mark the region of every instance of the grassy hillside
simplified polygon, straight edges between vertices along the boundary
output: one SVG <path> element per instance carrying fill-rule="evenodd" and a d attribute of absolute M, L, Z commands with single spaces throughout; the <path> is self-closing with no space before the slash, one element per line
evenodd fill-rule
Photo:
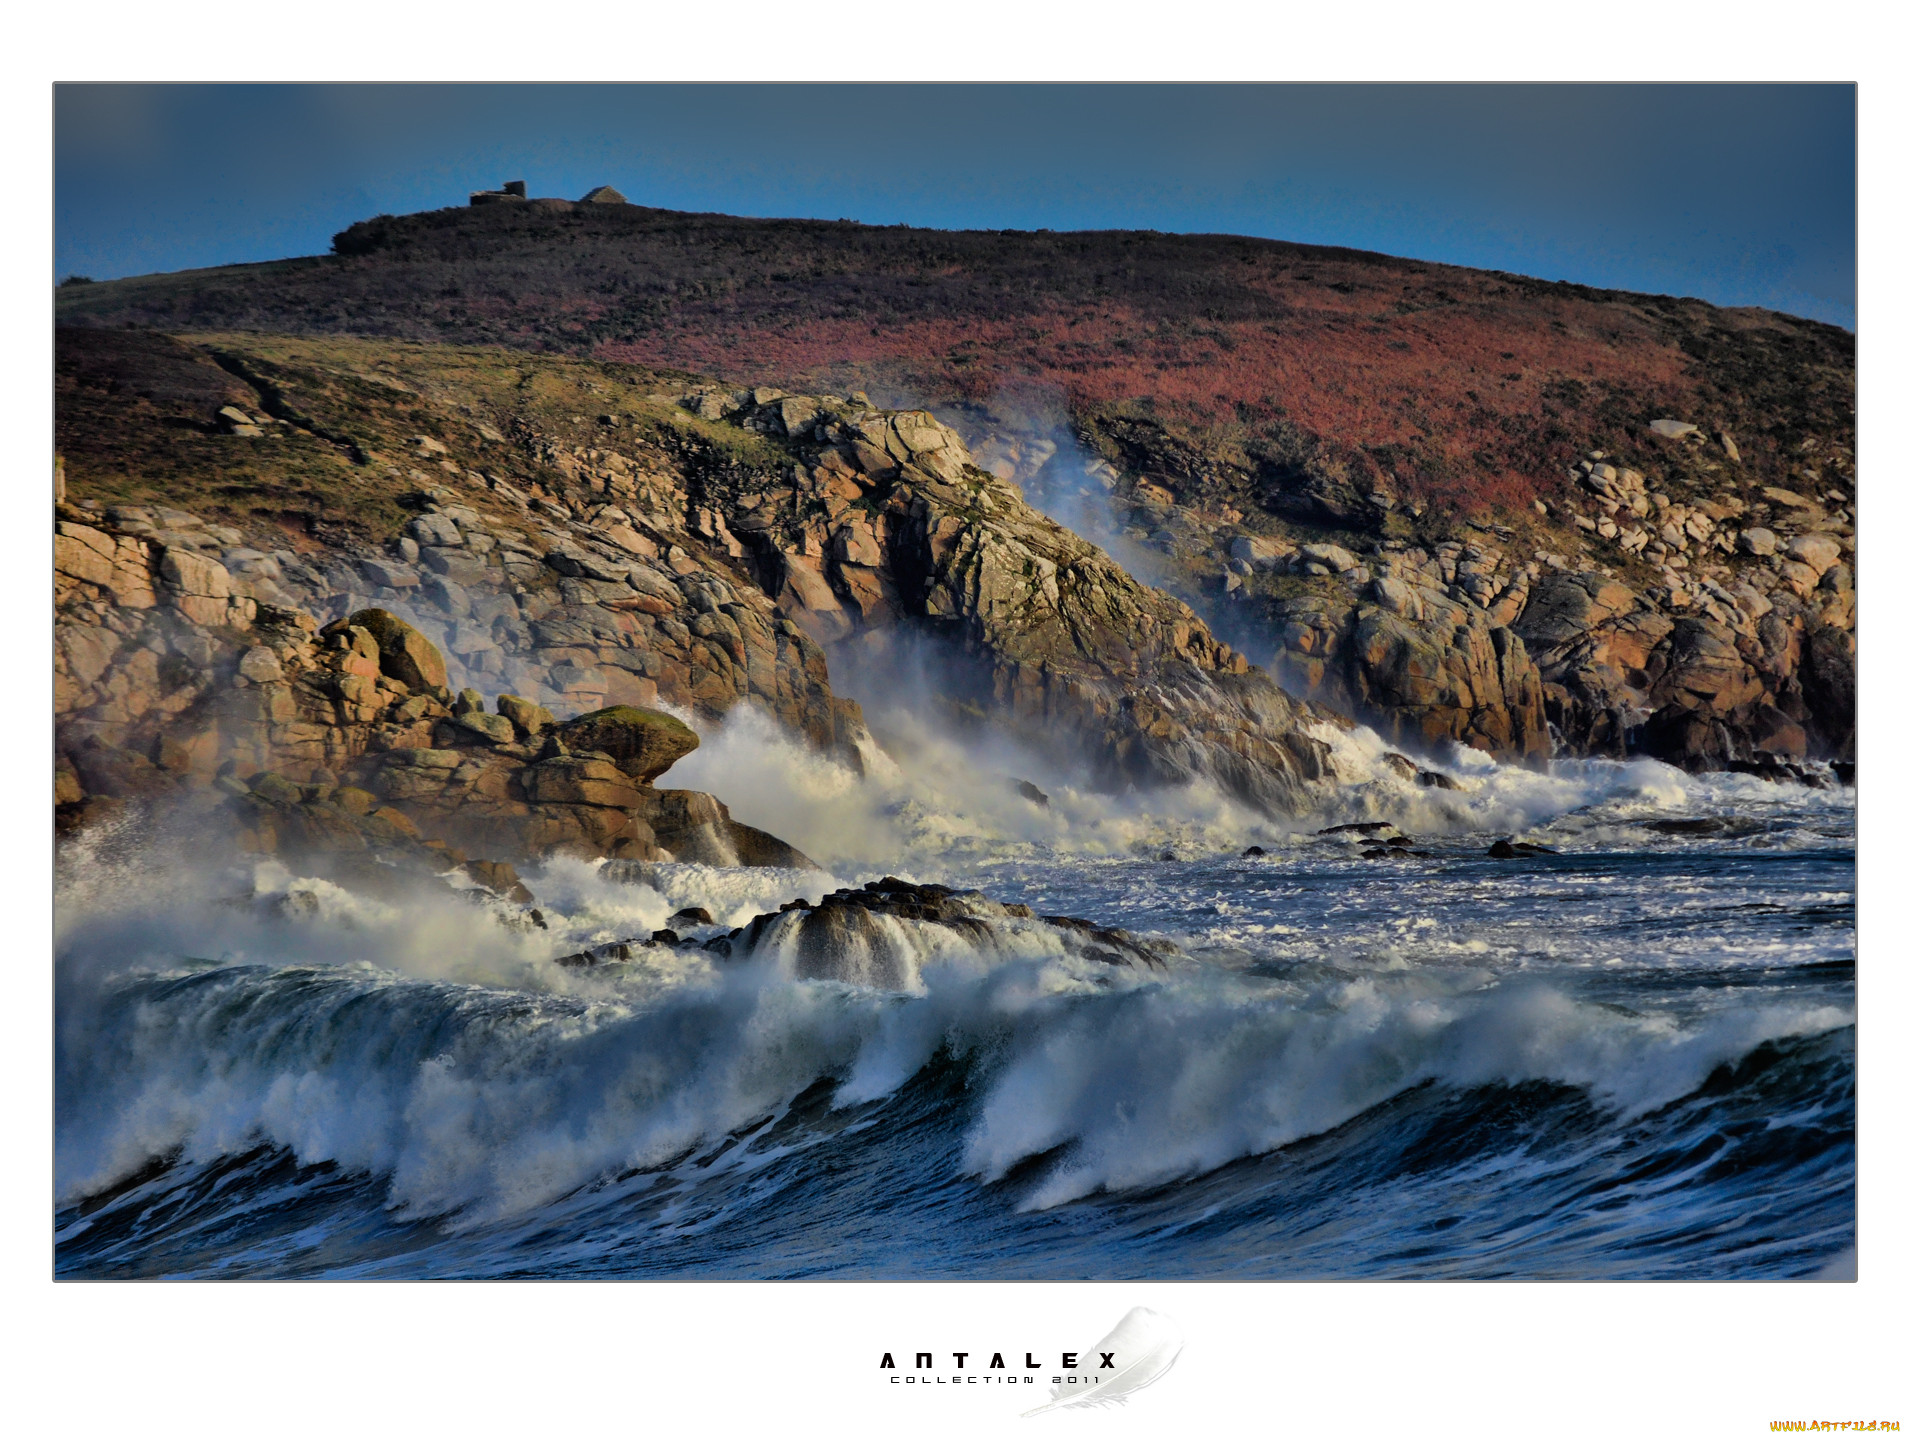
<path fill-rule="evenodd" d="M 688 214 L 637 207 L 538 202 L 375 218 L 342 232 L 328 256 L 65 288 L 56 293 L 61 324 L 356 334 L 567 352 L 803 389 L 867 389 L 896 401 L 989 403 L 1012 392 L 1049 395 L 1094 431 L 1144 423 L 1200 455 L 1249 456 L 1281 478 L 1329 473 L 1362 492 L 1377 485 L 1416 507 L 1507 514 L 1564 490 L 1566 465 L 1593 447 L 1626 454 L 1644 442 L 1646 421 L 1667 414 L 1733 433 L 1756 483 L 1788 484 L 1813 437 L 1824 454 L 1853 450 L 1853 338 L 1841 329 L 1770 313 L 1560 284 L 1356 252 L 1235 237 L 1126 232 L 952 232 Z"/>

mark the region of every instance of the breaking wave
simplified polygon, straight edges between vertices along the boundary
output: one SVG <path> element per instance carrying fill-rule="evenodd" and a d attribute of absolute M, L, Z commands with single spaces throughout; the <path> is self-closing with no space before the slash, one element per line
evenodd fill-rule
<path fill-rule="evenodd" d="M 1341 766 L 1362 778 L 1339 812 L 1282 826 L 1205 789 L 1116 797 L 1083 792 L 1006 745 L 963 744 L 906 715 L 884 716 L 915 777 L 876 763 L 863 775 L 792 746 L 766 722 L 741 713 L 674 772 L 830 865 L 830 872 L 553 861 L 529 875 L 539 915 L 454 880 L 356 892 L 269 859 L 223 869 L 102 841 L 64 854 L 56 903 L 56 1197 L 58 1266 L 71 1274 L 972 1274 L 984 1249 L 1020 1275 L 1810 1274 L 1852 1245 L 1852 809 L 1848 794 L 1608 761 L 1517 771 L 1466 752 L 1447 757 L 1458 791 L 1408 784 L 1370 731 L 1329 732 Z M 1019 907 L 960 900 L 964 924 L 912 905 L 876 915 L 827 968 L 801 963 L 800 915 L 750 921 L 888 874 L 982 888 L 992 899 L 1128 927 L 1141 949 L 1112 954 Z M 1334 824 L 1366 816 L 1421 836 L 1428 861 L 1370 861 Z M 1485 837 L 1525 833 L 1558 851 L 1519 868 L 1486 858 Z M 872 1227 L 878 1212 L 947 1239 L 909 1252 Z M 1444 1241 L 1421 1227 L 1452 1214 Z"/>

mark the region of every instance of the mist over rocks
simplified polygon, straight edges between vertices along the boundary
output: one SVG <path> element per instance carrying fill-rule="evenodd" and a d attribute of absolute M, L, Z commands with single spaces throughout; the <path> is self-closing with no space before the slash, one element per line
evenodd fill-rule
<path fill-rule="evenodd" d="M 451 692 L 441 652 L 423 633 L 383 608 L 367 607 L 324 625 L 306 612 L 230 596 L 212 627 L 187 585 L 228 587 L 232 577 L 215 561 L 167 565 L 174 552 L 85 522 L 116 523 L 79 508 L 58 523 L 71 545 L 56 562 L 58 712 L 55 821 L 68 833 L 123 814 L 131 802 L 169 802 L 202 811 L 201 821 L 229 839 L 243 853 L 398 854 L 411 868 L 437 872 L 469 863 L 468 851 L 521 859 L 567 854 L 805 868 L 813 863 L 785 842 L 738 822 L 711 796 L 652 785 L 700 740 L 675 716 L 635 706 L 606 707 L 564 722 L 518 695 L 501 694 L 491 715 L 476 689 Z M 114 594 L 148 594 L 125 575 L 118 592 L 94 556 L 118 554 L 129 542 L 127 564 L 151 564 L 150 589 L 169 603 L 117 606 Z"/>
<path fill-rule="evenodd" d="M 1689 450 L 1662 475 L 1592 458 L 1573 468 L 1594 504 L 1665 519 L 1662 539 L 1625 550 L 1622 565 L 1664 547 L 1663 578 L 1542 548 L 1506 524 L 1424 543 L 1400 503 L 1375 505 L 1372 530 L 1273 520 L 1200 496 L 1137 422 L 1120 448 L 1096 428 L 1058 443 L 976 410 L 880 409 L 859 396 L 740 387 L 599 362 L 371 342 L 62 333 L 58 420 L 66 494 L 56 517 L 57 798 L 64 827 L 183 782 L 262 773 L 369 794 L 428 839 L 502 860 L 557 853 L 769 864 L 811 864 L 788 843 L 736 823 L 721 802 L 653 788 L 695 734 L 658 706 L 713 724 L 747 704 L 856 772 L 879 756 L 859 709 L 828 677 L 923 674 L 946 724 L 1002 730 L 1110 792 L 1204 782 L 1274 818 L 1325 811 L 1342 782 L 1319 728 L 1362 719 L 1399 747 L 1434 754 L 1453 742 L 1537 764 L 1557 746 L 1788 777 L 1802 760 L 1851 753 L 1851 510 L 1838 499 L 1687 500 L 1732 463 L 1724 448 Z M 1152 560 L 1152 585 L 1022 497 L 1063 464 Z M 243 829 L 257 845 L 322 833 L 275 811 Z M 240 391 L 261 435 L 240 434 L 219 412 Z M 1759 520 L 1778 538 L 1765 556 L 1733 537 Z M 1272 646 L 1264 669 L 1218 638 L 1210 617 L 1244 646 Z M 981 469 L 961 424 L 1001 473 Z"/>
<path fill-rule="evenodd" d="M 1568 498 L 1533 504 L 1498 520 L 1431 511 L 1381 490 L 1337 506 L 1301 507 L 1282 466 L 1252 450 L 1205 449 L 1140 416 L 1045 419 L 1012 402 L 947 411 L 1028 495 L 1050 495 L 1067 510 L 1095 503 L 1110 509 L 1118 545 L 1137 545 L 1156 581 L 1271 670 L 1287 689 L 1371 725 L 1395 743 L 1431 752 L 1450 741 L 1533 765 L 1553 755 L 1654 755 L 1691 769 L 1733 769 L 1849 756 L 1853 740 L 1853 525 L 1851 437 L 1806 436 L 1807 475 L 1834 479 L 1822 502 L 1760 483 L 1724 430 L 1713 447 L 1695 432 L 1648 432 L 1658 449 L 1617 466 L 1595 449 L 1567 467 Z"/>
<path fill-rule="evenodd" d="M 957 432 L 922 411 L 878 412 L 827 396 L 808 400 L 805 425 L 793 424 L 792 396 L 739 407 L 743 429 L 781 430 L 802 454 L 789 483 L 732 496 L 732 531 L 753 537 L 791 610 L 822 640 L 878 665 L 905 639 L 929 637 L 946 645 L 941 701 L 957 715 L 1025 731 L 1060 757 L 1088 762 L 1097 783 L 1114 790 L 1208 779 L 1271 814 L 1301 813 L 1332 774 L 1324 747 L 1305 732 L 1309 724 L 1336 718 L 1296 701 L 1214 636 L 1188 606 L 1136 580 L 1102 551 L 1028 506 L 1013 487 L 976 466 Z"/>
<path fill-rule="evenodd" d="M 281 534 L 214 533 L 188 511 L 168 553 L 186 546 L 205 575 L 227 574 L 236 605 L 302 605 L 318 617 L 377 610 L 428 639 L 442 670 L 375 635 L 389 680 L 415 691 L 440 684 L 508 694 L 558 716 L 666 703 L 712 722 L 749 703 L 857 771 L 875 751 L 856 704 L 833 691 L 828 664 L 881 666 L 895 644 L 933 644 L 949 669 L 941 699 L 955 723 L 997 725 L 1036 736 L 1105 789 L 1212 781 L 1271 814 L 1300 813 L 1331 778 L 1324 747 L 1305 727 L 1338 719 L 1297 703 L 1213 636 L 1188 606 L 1136 581 L 1099 550 L 1023 504 L 1016 492 L 975 466 L 956 433 L 923 411 L 886 412 L 842 397 L 692 388 L 628 368 L 558 360 L 537 364 L 546 400 L 528 405 L 519 356 L 406 352 L 370 344 L 222 340 L 217 347 L 137 351 L 127 364 L 252 376 L 294 420 L 270 440 L 204 430 L 206 468 L 171 489 L 257 494 L 261 469 L 295 471 L 330 502 L 304 518 L 289 546 L 283 516 L 254 501 L 253 516 Z M 69 389 L 73 526 L 137 537 L 154 523 L 154 507 L 87 497 L 94 476 L 128 456 L 162 451 L 158 421 L 78 382 Z M 106 718 L 84 651 L 123 643 L 92 594 L 79 595 L 64 627 L 65 675 L 88 682 L 61 713 Z M 507 718 L 455 706 L 435 733 L 435 747 L 482 741 Z M 390 555 L 406 576 L 365 567 L 368 555 Z M 95 360 L 112 342 L 88 335 L 80 349 Z M 592 843 L 634 842 L 600 827 Z"/>

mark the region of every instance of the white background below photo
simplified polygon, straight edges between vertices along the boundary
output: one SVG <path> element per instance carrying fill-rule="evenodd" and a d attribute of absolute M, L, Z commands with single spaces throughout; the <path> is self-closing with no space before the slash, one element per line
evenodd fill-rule
<path fill-rule="evenodd" d="M 1773 1421 L 1920 1421 L 1913 1351 L 1914 1080 L 1910 828 L 1920 797 L 1895 745 L 1920 694 L 1896 660 L 1904 567 L 1889 541 L 1920 524 L 1900 450 L 1915 375 L 1911 284 L 1912 21 L 1888 7 L 1610 5 L 1605 11 L 1398 4 L 1292 11 L 1225 4 L 1167 7 L 845 5 L 826 11 L 579 6 L 560 12 L 350 3 L 240 15 L 204 4 L 37 11 L 11 21 L 4 104 L 22 212 L 6 246 L 7 380 L 0 396 L 31 518 L 48 433 L 46 319 L 51 184 L 48 87 L 56 78 L 335 79 L 577 78 L 585 67 L 631 79 L 790 80 L 894 74 L 911 79 L 1731 79 L 1789 76 L 1860 80 L 1862 741 L 1868 798 L 1861 808 L 1859 1283 L 1849 1284 L 996 1284 L 984 1253 L 979 1284 L 53 1284 L 47 1202 L 51 1182 L 50 853 L 38 762 L 14 766 L 5 867 L 19 992 L 6 1020 L 14 1170 L 4 1209 L 8 1412 L 21 1435 L 155 1435 L 992 1435 L 1066 1424 L 1114 1435 L 1761 1436 Z M 1124 1405 L 1020 1418 L 1047 1386 L 906 1389 L 878 1368 L 883 1352 L 1087 1347 L 1137 1305 L 1177 1321 L 1186 1344 L 1171 1372 Z M 19 625 L 6 643 L 13 674 L 36 677 L 1 722 L 17 757 L 49 753 L 47 563 L 38 549 L 0 570 Z M 785 164 L 773 135 L 766 153 L 738 163 Z"/>

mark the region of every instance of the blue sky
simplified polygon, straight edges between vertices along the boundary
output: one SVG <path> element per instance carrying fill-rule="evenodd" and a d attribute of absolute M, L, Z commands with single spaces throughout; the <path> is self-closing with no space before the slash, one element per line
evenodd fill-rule
<path fill-rule="evenodd" d="M 333 233 L 366 216 L 464 204 L 467 191 L 523 177 L 531 194 L 576 197 L 608 182 L 639 204 L 750 215 L 807 216 L 952 228 L 1128 228 L 1253 234 L 1786 311 L 1852 327 L 1855 322 L 1855 94 L 1851 86 L 827 85 L 57 86 L 55 96 L 55 271 L 103 278 L 324 252 Z"/>

